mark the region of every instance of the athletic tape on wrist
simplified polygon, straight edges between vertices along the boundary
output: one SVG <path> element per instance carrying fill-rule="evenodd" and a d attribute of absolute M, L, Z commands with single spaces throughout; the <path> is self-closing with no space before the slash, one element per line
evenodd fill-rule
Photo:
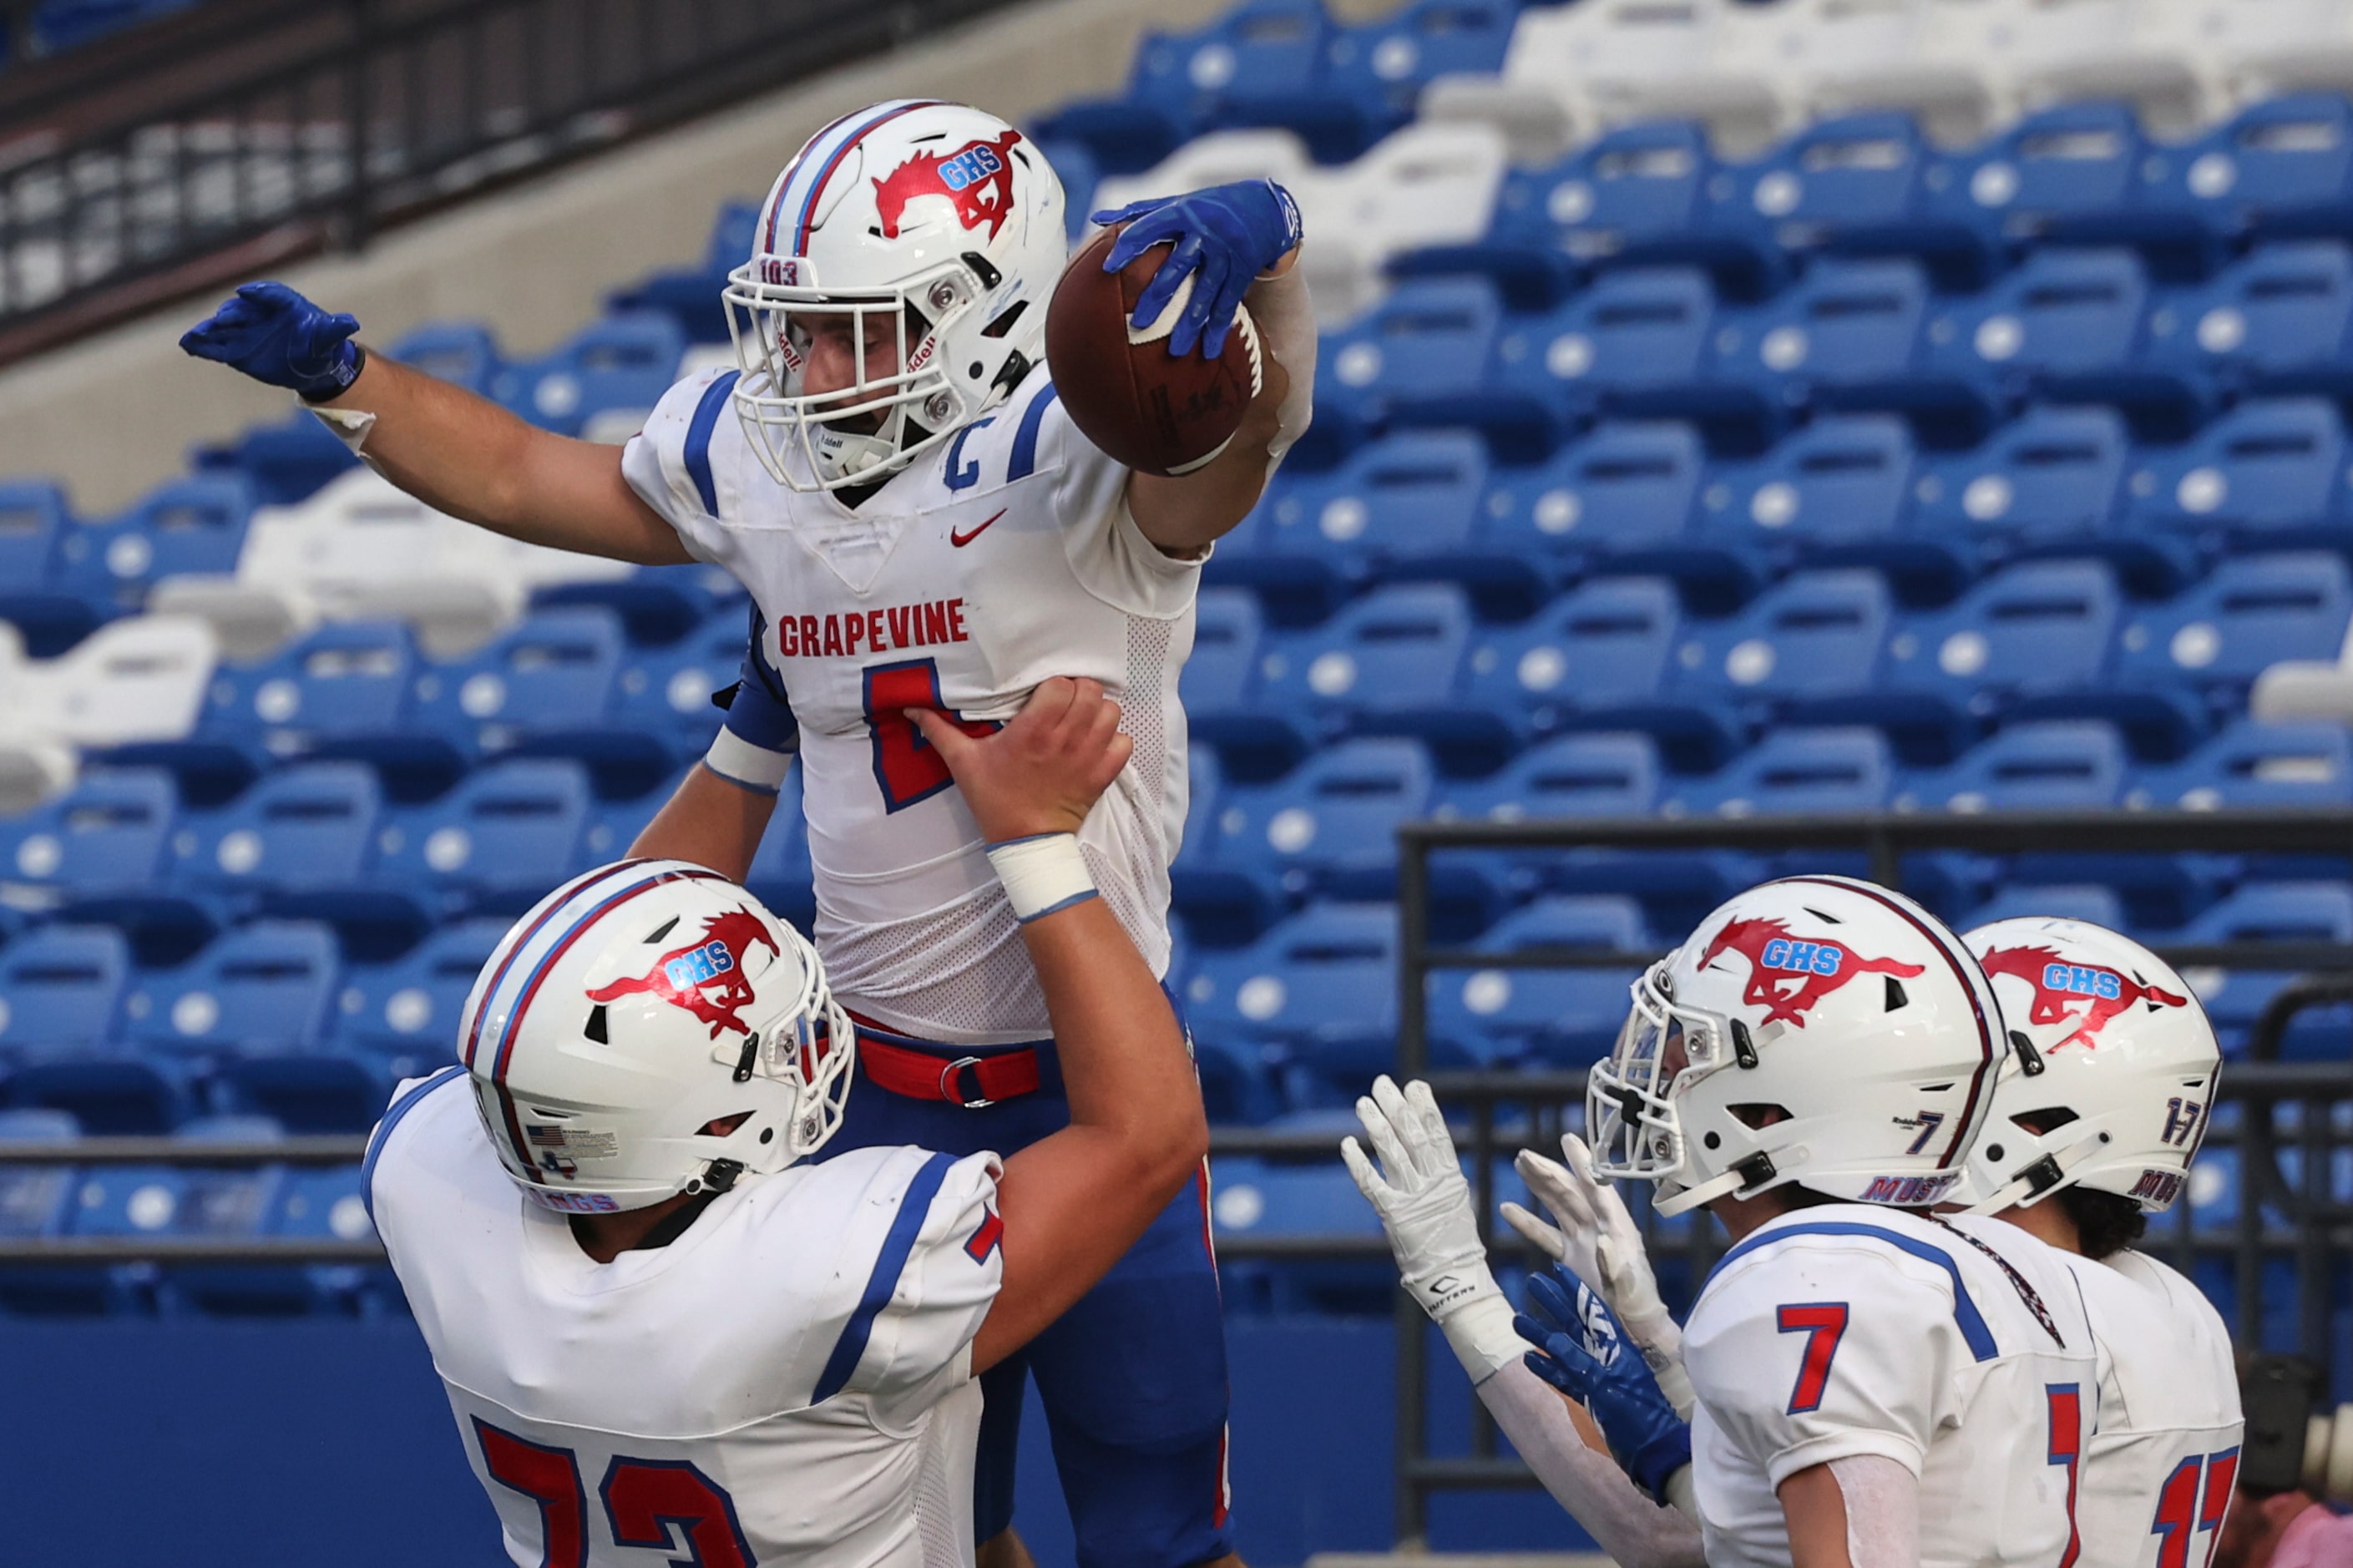
<path fill-rule="evenodd" d="M 745 790 L 772 796 L 777 795 L 788 773 L 795 753 L 757 746 L 723 727 L 707 752 L 703 764 L 721 778 Z"/>
<path fill-rule="evenodd" d="M 1018 920 L 1024 924 L 1099 895 L 1075 835 L 1068 832 L 1029 836 L 987 847 L 987 854 Z"/>

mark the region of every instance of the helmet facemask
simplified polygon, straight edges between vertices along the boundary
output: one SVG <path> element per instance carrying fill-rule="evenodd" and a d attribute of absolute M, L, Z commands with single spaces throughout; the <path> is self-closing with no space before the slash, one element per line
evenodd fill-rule
<path fill-rule="evenodd" d="M 723 300 L 742 373 L 733 399 L 753 450 L 776 482 L 797 491 L 826 491 L 879 483 L 945 439 L 979 413 L 979 397 L 957 386 L 943 346 L 946 331 L 982 303 L 983 292 L 970 267 L 957 258 L 892 285 L 844 292 L 819 288 L 808 258 L 759 256 L 732 272 Z M 855 372 L 849 385 L 812 394 L 804 385 L 815 335 L 845 332 Z"/>

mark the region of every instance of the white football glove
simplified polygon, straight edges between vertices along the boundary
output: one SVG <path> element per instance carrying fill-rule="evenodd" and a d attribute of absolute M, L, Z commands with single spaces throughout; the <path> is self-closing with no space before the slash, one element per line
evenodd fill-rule
<path fill-rule="evenodd" d="M 1515 1159 L 1515 1168 L 1558 1224 L 1551 1225 L 1513 1202 L 1502 1205 L 1503 1217 L 1527 1241 L 1597 1289 L 1641 1353 L 1677 1414 L 1687 1421 L 1695 1398 L 1681 1359 L 1681 1332 L 1660 1296 L 1639 1229 L 1618 1193 L 1593 1176 L 1589 1150 L 1580 1138 L 1568 1133 L 1561 1140 L 1565 1164 L 1524 1149 Z"/>
<path fill-rule="evenodd" d="M 1340 1152 L 1354 1180 L 1378 1214 L 1407 1290 L 1440 1328 L 1475 1385 L 1518 1359 L 1525 1349 L 1513 1329 L 1513 1310 L 1492 1275 L 1477 1229 L 1471 1188 L 1462 1172 L 1445 1121 L 1427 1085 L 1416 1079 L 1402 1091 L 1384 1074 L 1356 1103 L 1357 1116 L 1380 1161 L 1377 1170 L 1353 1135 L 1344 1140 Z"/>

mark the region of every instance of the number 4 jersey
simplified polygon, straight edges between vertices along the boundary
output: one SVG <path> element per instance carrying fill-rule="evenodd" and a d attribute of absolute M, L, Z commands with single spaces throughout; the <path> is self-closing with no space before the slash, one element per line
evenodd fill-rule
<path fill-rule="evenodd" d="M 470 1460 L 501 1518 L 509 1556 L 532 1568 L 592 1568 L 675 1561 L 727 1568 L 789 1561 L 817 1568 L 946 1568 L 969 1562 L 979 1395 L 969 1349 L 1001 1280 L 994 1155 L 955 1158 L 909 1147 L 861 1150 L 746 1182 L 717 1198 L 671 1243 L 596 1263 L 576 1244 L 565 1216 L 525 1202 L 494 1156 L 462 1068 L 403 1085 L 371 1141 L 363 1180 L 373 1215 L 441 1376 Z"/>
<path fill-rule="evenodd" d="M 1804 1208 L 1772 1220 L 1734 1247 L 1714 1270 L 1691 1314 L 1683 1344 L 1697 1402 L 1693 1418 L 1694 1479 L 1709 1563 L 1720 1568 L 1788 1568 L 1792 1557 L 1777 1489 L 1790 1474 L 1846 1457 L 1883 1456 L 1918 1476 L 1922 1568 L 2073 1568 L 2084 1556 L 2077 1505 L 2097 1406 L 2098 1368 L 2091 1331 L 2073 1278 L 2056 1253 L 2023 1232 L 1984 1239 L 1901 1210 L 1852 1204 Z"/>
<path fill-rule="evenodd" d="M 992 1045 L 1035 1039 L 1050 1032 L 1042 996 L 974 822 L 938 755 L 902 715 L 907 708 L 939 708 L 973 728 L 1008 721 L 1039 683 L 1054 676 L 1094 678 L 1122 704 L 1134 756 L 1087 819 L 1081 841 L 1097 884 L 1156 974 L 1167 964 L 1168 870 L 1187 810 L 1187 744 L 1176 678 L 1192 644 L 1199 561 L 1166 557 L 1140 532 L 1125 503 L 1128 474 L 1073 428 L 1040 366 L 995 411 L 895 475 L 855 509 L 828 492 L 794 492 L 777 484 L 751 452 L 730 400 L 736 373 L 712 373 L 672 387 L 624 452 L 625 477 L 699 558 L 725 568 L 747 586 L 764 619 L 761 643 L 800 727 L 804 802 L 818 910 L 815 934 L 835 995 L 886 1026 L 949 1044 Z"/>

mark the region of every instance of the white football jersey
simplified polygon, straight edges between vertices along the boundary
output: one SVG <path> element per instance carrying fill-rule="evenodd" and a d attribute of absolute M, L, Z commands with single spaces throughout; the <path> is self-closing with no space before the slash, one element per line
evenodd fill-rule
<path fill-rule="evenodd" d="M 2098 1426 L 2090 1440 L 2079 1503 L 2084 1568 L 2205 1568 L 2234 1488 L 2242 1424 L 2235 1366 L 2228 1332 L 2217 1311 L 2189 1280 L 2152 1257 L 2128 1250 L 2105 1262 L 2058 1253 L 2079 1282 L 2099 1353 Z M 1982 1236 L 1997 1235 L 2002 1220 L 1956 1218 L 1955 1223 Z"/>
<path fill-rule="evenodd" d="M 1712 1273 L 1689 1319 L 1683 1352 L 1698 1402 L 1693 1415 L 1694 1479 L 1708 1562 L 1717 1568 L 1788 1568 L 1793 1559 L 1776 1488 L 1792 1473 L 1842 1458 L 1870 1455 L 1894 1459 L 1918 1476 L 1923 1568 L 2070 1567 L 2082 1558 L 2078 1490 L 2097 1403 L 2097 1366 L 2091 1331 L 2071 1276 L 2052 1249 L 2021 1232 L 1984 1243 L 1908 1212 L 1865 1205 L 1810 1206 L 1769 1222 L 1731 1249 Z"/>
<path fill-rule="evenodd" d="M 624 452 L 624 473 L 637 492 L 676 528 L 691 552 L 744 582 L 766 622 L 762 640 L 800 726 L 805 810 L 816 880 L 816 939 L 835 995 L 888 1027 L 947 1043 L 987 1046 L 1047 1035 L 1045 1003 L 973 818 L 937 753 L 902 715 L 908 706 L 938 707 L 969 722 L 1009 720 L 1037 684 L 1053 676 L 1092 677 L 1121 702 L 1134 756 L 1087 819 L 1081 839 L 1097 883 L 1156 975 L 1167 965 L 1168 866 L 1180 839 L 1187 801 L 1186 731 L 1176 682 L 1192 644 L 1199 560 L 1173 560 L 1143 537 L 1125 502 L 1128 472 L 1076 432 L 1041 365 L 997 409 L 895 475 L 860 506 L 778 486 L 752 452 L 730 400 L 736 372 L 713 372 L 672 387 Z"/>
<path fill-rule="evenodd" d="M 1001 1280 L 994 1155 L 956 1158 L 907 1147 L 869 1149 L 744 1182 L 718 1198 L 671 1244 L 596 1263 L 578 1247 L 565 1217 L 524 1201 L 495 1158 L 460 1067 L 403 1085 L 371 1142 L 363 1180 L 374 1217 L 445 1385 L 468 1456 L 501 1520 L 506 1549 L 516 1564 L 600 1568 L 689 1559 L 712 1568 L 787 1563 L 820 1568 L 944 1568 L 971 1562 L 973 1470 L 980 1401 L 969 1348 Z"/>

